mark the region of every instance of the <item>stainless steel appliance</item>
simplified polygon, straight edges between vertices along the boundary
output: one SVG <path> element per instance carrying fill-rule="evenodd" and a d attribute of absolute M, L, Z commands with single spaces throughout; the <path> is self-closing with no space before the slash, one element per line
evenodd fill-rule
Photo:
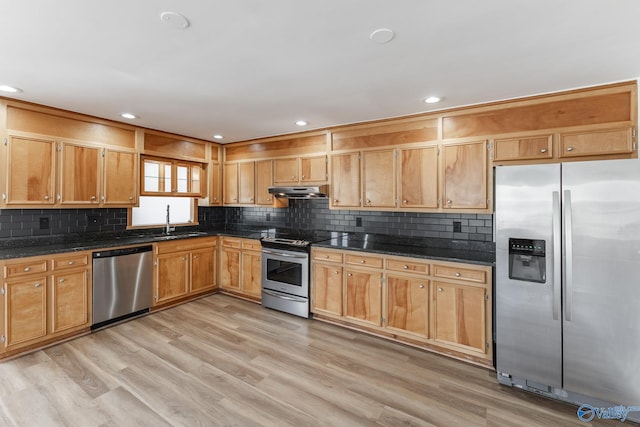
<path fill-rule="evenodd" d="M 640 160 L 612 160 L 543 165 L 496 167 L 496 365 L 499 382 L 581 405 L 577 415 L 583 419 L 597 413 L 593 408 L 607 408 L 618 405 L 640 405 L 640 270 Z M 640 420 L 640 412 L 631 412 L 628 419 Z"/>
<path fill-rule="evenodd" d="M 261 240 L 262 248 L 262 306 L 307 318 L 310 316 L 309 302 L 310 286 L 310 247 L 313 243 L 349 235 L 345 232 L 311 231 L 300 230 L 270 229 Z"/>
<path fill-rule="evenodd" d="M 123 319 L 148 312 L 152 301 L 152 246 L 147 246 L 102 251 L 93 253 L 93 288 L 92 299 L 93 303 L 92 330 Z"/>
<path fill-rule="evenodd" d="M 286 187 L 269 187 L 268 192 L 278 198 L 295 199 L 328 198 L 328 185 L 321 185 L 319 186 L 308 186 Z"/>

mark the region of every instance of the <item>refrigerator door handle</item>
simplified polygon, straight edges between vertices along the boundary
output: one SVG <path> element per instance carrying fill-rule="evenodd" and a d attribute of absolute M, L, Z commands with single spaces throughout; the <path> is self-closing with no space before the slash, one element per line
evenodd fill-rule
<path fill-rule="evenodd" d="M 561 297 L 560 293 L 561 289 L 560 285 L 562 281 L 561 274 L 561 252 L 562 248 L 561 243 L 561 219 L 560 198 L 560 194 L 557 190 L 552 193 L 552 236 L 553 251 L 554 255 L 552 260 L 553 264 L 552 288 L 553 296 L 552 307 L 554 320 L 558 320 L 559 316 Z"/>
<path fill-rule="evenodd" d="M 565 276 L 564 284 L 565 306 L 565 317 L 566 321 L 571 321 L 572 289 L 573 275 L 573 271 L 572 224 L 572 213 L 571 190 L 564 190 L 564 222 L 565 264 L 564 268 Z"/>

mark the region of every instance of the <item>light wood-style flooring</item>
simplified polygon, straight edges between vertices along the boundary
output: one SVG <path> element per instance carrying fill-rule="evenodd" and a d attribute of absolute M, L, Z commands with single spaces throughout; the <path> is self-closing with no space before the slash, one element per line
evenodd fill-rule
<path fill-rule="evenodd" d="M 77 339 L 0 364 L 0 426 L 279 426 L 585 426 L 577 419 L 575 407 L 499 385 L 493 371 L 318 321 L 303 319 L 266 309 L 258 305 L 221 295 L 214 295 L 111 327 Z M 621 425 L 616 420 L 606 425 Z M 588 425 L 604 425 L 594 421 Z"/>

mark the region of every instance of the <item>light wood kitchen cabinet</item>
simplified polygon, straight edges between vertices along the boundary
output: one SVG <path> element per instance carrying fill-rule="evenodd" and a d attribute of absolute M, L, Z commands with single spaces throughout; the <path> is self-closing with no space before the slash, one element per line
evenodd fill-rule
<path fill-rule="evenodd" d="M 493 158 L 494 162 L 521 160 L 548 159 L 553 157 L 553 134 L 546 134 L 544 135 L 535 135 L 494 139 Z"/>
<path fill-rule="evenodd" d="M 32 257 L 5 261 L 2 265 L 3 274 L 2 293 L 3 302 L 2 307 L 2 347 L 0 351 L 9 355 L 55 341 L 60 337 L 65 337 L 88 330 L 90 323 L 91 279 L 90 253 L 84 251 L 50 257 Z"/>
<path fill-rule="evenodd" d="M 564 158 L 568 158 L 586 156 L 596 156 L 608 154 L 628 154 L 634 152 L 633 139 L 633 129 L 629 127 L 622 128 L 591 130 L 587 131 L 569 132 L 561 133 L 560 138 L 559 157 Z"/>
<path fill-rule="evenodd" d="M 116 150 L 107 148 L 103 149 L 104 157 L 104 163 L 102 185 L 102 198 L 101 202 L 106 206 L 124 206 L 129 205 L 133 206 L 137 204 L 138 160 L 138 156 L 135 152 Z"/>
<path fill-rule="evenodd" d="M 256 195 L 255 196 L 256 204 L 261 205 L 272 205 L 274 196 L 268 192 L 269 187 L 271 187 L 273 182 L 273 161 L 269 160 L 265 160 L 263 161 L 257 161 L 255 164 Z"/>
<path fill-rule="evenodd" d="M 445 208 L 462 209 L 478 209 L 482 210 L 488 208 L 487 191 L 487 141 L 443 144 L 443 195 Z"/>
<path fill-rule="evenodd" d="M 373 325 L 380 326 L 382 321 L 382 273 L 378 271 L 363 270 L 345 267 L 345 285 L 344 289 L 345 301 L 345 318 Z"/>
<path fill-rule="evenodd" d="M 422 338 L 429 338 L 429 287 L 430 281 L 423 277 L 414 277 L 406 275 L 390 274 L 387 277 L 386 298 L 387 306 L 385 320 L 386 327 L 402 333 L 402 332 L 416 335 Z"/>
<path fill-rule="evenodd" d="M 331 171 L 332 169 L 331 179 L 332 183 L 331 188 L 331 199 L 330 206 L 334 208 L 349 207 L 361 207 L 360 154 L 359 152 L 345 154 L 333 155 L 331 161 Z"/>
<path fill-rule="evenodd" d="M 274 177 L 273 181 L 274 185 L 289 185 L 322 184 L 327 182 L 327 157 L 324 155 L 318 156 L 274 159 Z"/>
<path fill-rule="evenodd" d="M 252 239 L 245 239 L 226 237 L 221 237 L 220 266 L 220 287 L 222 291 L 257 302 L 261 301 L 261 262 L 262 262 L 260 241 Z"/>
<path fill-rule="evenodd" d="M 239 204 L 255 204 L 255 162 L 250 162 L 224 163 L 224 204 L 232 205 Z"/>
<path fill-rule="evenodd" d="M 492 366 L 491 267 L 464 263 L 435 261 L 427 259 L 325 248 L 311 248 L 311 263 L 311 308 L 314 318 L 352 327 L 394 340 L 485 365 Z"/>
<path fill-rule="evenodd" d="M 221 168 L 219 162 L 212 162 L 209 166 L 209 204 L 215 206 L 222 205 L 222 189 Z"/>
<path fill-rule="evenodd" d="M 439 281 L 433 281 L 434 340 L 444 343 L 463 346 L 481 353 L 486 353 L 489 349 L 489 342 L 487 341 L 486 328 L 487 319 L 486 314 L 486 288 L 478 286 L 472 286 Z"/>
<path fill-rule="evenodd" d="M 7 145 L 8 145 L 6 170 L 7 178 L 6 189 L 3 193 L 3 198 L 7 206 L 19 205 L 52 206 L 56 201 L 56 149 L 57 145 L 54 140 L 33 137 L 9 135 Z"/>
<path fill-rule="evenodd" d="M 154 252 L 154 291 L 153 306 L 159 306 L 175 302 L 187 298 L 196 296 L 208 291 L 213 291 L 217 287 L 216 278 L 217 237 L 203 237 L 191 239 L 182 239 L 166 242 L 155 243 Z"/>
<path fill-rule="evenodd" d="M 179 160 L 143 156 L 141 157 L 142 167 L 142 184 L 141 195 L 150 195 L 183 196 L 194 197 L 203 197 L 203 189 L 202 180 L 204 174 L 202 164 L 198 163 Z"/>
<path fill-rule="evenodd" d="M 100 157 L 101 149 L 97 147 L 91 147 L 73 143 L 64 142 L 60 144 L 60 203 L 63 205 L 98 205 L 100 202 L 100 188 L 101 166 Z"/>
<path fill-rule="evenodd" d="M 399 150 L 398 172 L 399 176 L 399 192 L 400 206 L 403 208 L 414 208 L 437 209 L 439 206 L 438 189 L 439 185 L 438 160 L 438 147 L 434 145 L 422 148 L 403 149 Z"/>
<path fill-rule="evenodd" d="M 396 193 L 396 173 L 395 150 L 391 149 L 390 150 L 372 151 L 362 152 L 363 174 L 363 205 L 367 207 L 376 207 L 389 208 L 397 206 Z"/>
<path fill-rule="evenodd" d="M 311 311 L 315 313 L 326 313 L 332 315 L 339 316 L 343 316 L 343 267 L 340 265 L 335 265 L 319 262 L 314 262 L 312 266 L 312 283 L 311 306 Z M 333 255 L 330 253 L 325 255 L 328 258 Z"/>

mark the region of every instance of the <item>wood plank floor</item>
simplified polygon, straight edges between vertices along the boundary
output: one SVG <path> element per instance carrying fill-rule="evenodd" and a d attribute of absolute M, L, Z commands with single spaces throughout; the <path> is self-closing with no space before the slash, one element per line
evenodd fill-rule
<path fill-rule="evenodd" d="M 577 419 L 575 407 L 499 385 L 492 371 L 325 323 L 304 319 L 265 309 L 258 305 L 221 295 L 215 295 L 105 329 L 87 336 L 0 364 L 0 426 L 13 426 L 333 426 L 585 426 Z M 594 421 L 588 425 L 620 425 L 618 421 L 606 423 Z"/>

